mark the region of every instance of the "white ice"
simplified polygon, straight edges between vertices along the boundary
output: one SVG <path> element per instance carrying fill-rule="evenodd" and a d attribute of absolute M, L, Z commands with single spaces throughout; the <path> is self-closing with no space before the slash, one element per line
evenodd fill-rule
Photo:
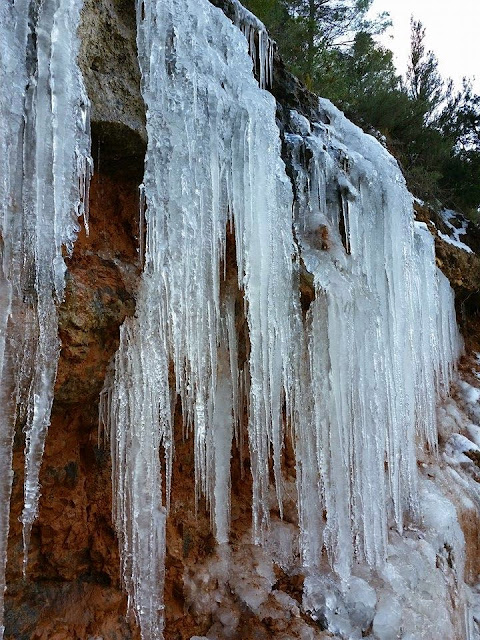
<path fill-rule="evenodd" d="M 347 583 L 358 563 L 379 571 L 389 556 L 391 531 L 401 538 L 407 524 L 421 522 L 423 494 L 417 471 L 417 453 L 423 449 L 437 455 L 436 402 L 448 394 L 453 371 L 462 347 L 456 324 L 452 289 L 435 264 L 433 237 L 424 225 L 414 224 L 413 201 L 398 166 L 381 144 L 352 124 L 328 101 L 319 102 L 318 122 L 311 123 L 293 111 L 285 143 L 290 183 L 281 157 L 274 99 L 255 82 L 246 39 L 222 13 L 204 0 L 147 0 L 138 4 L 138 47 L 147 117 L 148 144 L 144 182 L 147 227 L 145 263 L 135 317 L 124 324 L 113 376 L 104 391 L 101 415 L 109 416 L 114 477 L 114 514 L 122 556 L 122 576 L 144 638 L 162 638 L 165 522 L 168 513 L 174 448 L 174 414 L 177 403 L 181 409 L 184 434 L 193 437 L 197 502 L 203 494 L 209 507 L 217 541 L 228 550 L 230 510 L 230 462 L 233 440 L 243 415 L 247 413 L 252 481 L 253 541 L 268 546 L 271 506 L 282 512 L 282 453 L 286 428 L 294 437 L 302 565 L 310 577 L 305 598 L 315 599 L 323 583 L 317 576 L 326 554 L 342 584 L 332 583 L 324 608 L 332 630 L 349 638 L 374 621 L 374 594 L 359 580 Z M 248 333 L 247 363 L 239 363 L 238 290 L 243 292 Z M 264 604 L 265 588 L 243 588 L 240 575 L 234 592 L 254 611 Z M 315 299 L 302 311 L 297 286 L 301 277 L 313 279 Z M 387 638 L 396 623 L 378 602 L 375 615 L 378 632 Z M 235 241 L 237 277 L 226 263 L 227 242 Z M 280 534 L 278 560 L 287 566 L 288 531 Z"/>
<path fill-rule="evenodd" d="M 209 507 L 218 543 L 229 541 L 230 461 L 234 430 L 248 403 L 250 456 L 253 473 L 254 539 L 261 542 L 269 523 L 269 453 L 273 450 L 273 466 L 281 501 L 280 465 L 283 442 L 283 408 L 292 340 L 290 309 L 294 308 L 293 279 L 292 192 L 280 156 L 280 137 L 275 122 L 275 100 L 254 80 L 248 45 L 240 30 L 206 0 L 146 1 L 138 4 L 138 48 L 147 113 L 148 144 L 144 182 L 147 227 L 144 272 L 137 302 L 137 316 L 123 327 L 114 376 L 101 398 L 111 406 L 100 414 L 110 416 L 114 485 L 114 514 L 122 555 L 122 576 L 144 638 L 161 638 L 163 623 L 163 569 L 165 544 L 152 544 L 165 538 L 164 510 L 168 509 L 174 444 L 173 411 L 178 397 L 182 411 L 185 433 L 193 435 L 197 500 L 203 495 Z M 235 297 L 238 287 L 245 292 L 249 335 L 248 390 L 242 394 L 245 372 L 239 370 L 235 330 Z M 260 85 L 270 77 L 268 52 L 252 16 L 239 9 L 242 25 L 260 38 Z M 224 282 L 227 229 L 234 229 L 238 277 Z M 165 463 L 165 501 L 160 488 L 161 465 L 157 450 L 162 447 Z"/>
<path fill-rule="evenodd" d="M 437 232 L 440 238 L 446 242 L 469 253 L 473 253 L 472 249 L 467 245 L 461 241 L 460 236 L 465 235 L 467 232 L 468 222 L 452 210 L 445 209 L 440 214 L 445 224 L 451 232 L 451 236 L 438 231 Z M 456 219 L 462 223 L 460 227 L 455 226 L 451 221 L 452 219 Z"/>
<path fill-rule="evenodd" d="M 414 223 L 411 197 L 396 162 L 378 142 L 358 129 L 327 101 L 319 101 L 324 123 L 313 124 L 311 134 L 297 113 L 292 113 L 292 134 L 287 136 L 296 194 L 295 227 L 305 268 L 314 276 L 316 296 L 305 319 L 309 368 L 299 365 L 299 395 L 301 403 L 294 420 L 297 432 L 298 490 L 305 562 L 312 567 L 321 561 L 322 545 L 327 548 L 336 571 L 347 578 L 355 554 L 375 566 L 385 559 L 389 522 L 401 533 L 405 519 L 419 517 L 416 460 L 416 440 L 435 452 L 437 446 L 436 399 L 448 393 L 453 367 L 461 348 L 453 305 L 453 293 L 445 276 L 436 268 L 433 239 L 425 225 Z M 326 524 L 319 521 L 318 514 L 326 510 Z"/>
<path fill-rule="evenodd" d="M 65 267 L 63 251 L 71 251 L 79 227 L 78 216 L 83 215 L 86 225 L 88 218 L 88 182 L 91 170 L 88 104 L 76 59 L 78 47 L 76 33 L 82 0 L 55 0 L 41 4 L 28 0 L 0 3 L 0 83 L 3 89 L 0 96 L 0 297 L 2 308 L 0 316 L 0 363 L 2 415 L 0 421 L 0 461 L 3 470 L 0 491 L 1 517 L 0 536 L 0 607 L 2 611 L 11 479 L 11 450 L 14 425 L 17 419 L 25 431 L 25 496 L 22 517 L 24 536 L 24 564 L 26 568 L 30 530 L 38 512 L 40 467 L 51 411 L 59 348 L 56 304 L 63 299 Z M 3 628 L 0 619 L 0 637 Z"/>

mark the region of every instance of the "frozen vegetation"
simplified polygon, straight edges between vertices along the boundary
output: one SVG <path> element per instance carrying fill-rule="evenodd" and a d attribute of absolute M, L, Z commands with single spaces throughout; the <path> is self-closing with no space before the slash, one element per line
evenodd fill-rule
<path fill-rule="evenodd" d="M 25 494 L 22 518 L 24 534 L 24 566 L 26 566 L 31 526 L 38 512 L 39 490 L 39 472 L 51 410 L 59 349 L 56 303 L 63 299 L 65 267 L 63 252 L 70 252 L 79 229 L 78 216 L 82 215 L 87 224 L 88 180 L 91 171 L 88 104 L 76 61 L 76 31 L 82 0 L 55 0 L 45 3 L 23 0 L 0 3 L 0 180 L 0 372 L 1 376 L 0 463 L 2 471 L 0 479 L 0 611 L 3 604 L 9 505 L 12 478 L 11 463 L 15 418 L 19 421 L 25 433 Z M 0 619 L 0 636 L 3 637 L 3 625 Z"/>

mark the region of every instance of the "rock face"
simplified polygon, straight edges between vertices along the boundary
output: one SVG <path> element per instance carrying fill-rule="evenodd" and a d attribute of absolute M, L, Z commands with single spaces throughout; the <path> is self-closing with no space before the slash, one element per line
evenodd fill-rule
<path fill-rule="evenodd" d="M 66 299 L 59 310 L 62 346 L 51 425 L 41 472 L 42 495 L 39 518 L 34 527 L 27 580 L 22 579 L 21 526 L 19 520 L 23 498 L 23 455 L 20 434 L 14 456 L 15 479 L 12 502 L 8 573 L 7 624 L 6 637 L 18 640 L 30 638 L 84 639 L 88 637 L 119 638 L 135 638 L 136 630 L 125 621 L 126 601 L 119 585 L 117 545 L 111 524 L 111 485 L 108 453 L 98 441 L 98 399 L 108 364 L 118 345 L 118 328 L 126 316 L 133 314 L 135 283 L 139 268 L 136 238 L 138 234 L 138 182 L 124 178 L 121 182 L 98 172 L 92 182 L 90 236 L 80 235 L 69 265 Z"/>
<path fill-rule="evenodd" d="M 139 640 L 139 632 L 131 617 L 126 617 L 127 603 L 120 584 L 117 541 L 111 523 L 111 473 L 108 445 L 98 433 L 98 399 L 110 361 L 118 345 L 118 330 L 125 317 L 135 313 L 135 294 L 141 269 L 138 247 L 139 231 L 139 185 L 142 179 L 146 141 L 144 105 L 140 93 L 140 76 L 136 57 L 134 0 L 85 0 L 79 35 L 81 42 L 80 61 L 92 107 L 92 133 L 95 174 L 91 188 L 90 235 L 81 234 L 68 265 L 66 298 L 59 310 L 62 347 L 53 412 L 41 473 L 42 494 L 39 518 L 33 529 L 27 580 L 22 579 L 21 526 L 18 520 L 22 506 L 23 456 L 21 435 L 17 437 L 14 458 L 15 479 L 12 500 L 5 637 L 9 640 Z M 173 478 L 172 511 L 167 525 L 168 547 L 166 584 L 167 638 L 182 640 L 232 626 L 239 638 L 312 638 L 332 637 L 321 632 L 322 627 L 300 613 L 303 576 L 287 577 L 280 559 L 275 566 L 247 541 L 251 518 L 249 505 L 251 492 L 247 451 L 235 451 L 232 484 L 232 560 L 235 575 L 216 575 L 211 566 L 223 566 L 210 529 L 210 523 L 202 504 L 195 516 L 193 443 L 182 439 L 179 427 Z M 458 311 L 469 340 L 469 348 L 480 350 L 479 316 L 480 259 L 437 239 L 438 262 L 457 291 Z M 276 54 L 273 92 L 278 102 L 277 117 L 281 128 L 291 107 L 307 116 L 316 108 L 316 100 L 285 68 Z M 293 539 L 288 530 L 296 521 L 293 456 L 287 446 L 284 469 L 291 489 L 285 508 L 284 521 L 275 520 L 273 529 L 283 541 Z M 470 548 L 468 572 L 477 576 L 478 520 L 467 514 L 464 531 Z M 306 306 L 313 296 L 313 285 L 306 273 L 300 284 Z M 215 1 L 227 14 L 233 10 L 230 0 Z M 431 220 L 433 213 L 419 208 L 418 219 Z M 247 572 L 256 577 L 258 584 L 248 584 Z M 259 594 L 258 602 L 250 601 L 252 590 Z"/>
<path fill-rule="evenodd" d="M 143 160 L 146 148 L 145 109 L 140 91 L 140 73 L 137 60 L 135 0 L 85 0 L 78 35 L 80 42 L 79 63 L 92 106 L 92 152 L 95 163 L 95 171 L 118 175 L 141 182 L 143 174 Z"/>

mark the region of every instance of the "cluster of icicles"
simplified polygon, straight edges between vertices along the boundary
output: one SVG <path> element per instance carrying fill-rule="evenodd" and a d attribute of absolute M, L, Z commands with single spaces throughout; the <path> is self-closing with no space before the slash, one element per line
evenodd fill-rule
<path fill-rule="evenodd" d="M 52 0 L 40 3 L 33 0 L 1 0 L 0 6 L 0 382 L 0 637 L 4 637 L 3 607 L 10 499 L 12 482 L 12 452 L 15 423 L 23 428 L 25 435 L 25 461 L 24 506 L 21 518 L 24 532 L 24 569 L 26 565 L 31 527 L 37 515 L 40 494 L 39 473 L 51 411 L 60 345 L 56 304 L 63 299 L 66 267 L 62 253 L 71 251 L 79 228 L 78 217 L 83 215 L 86 226 L 88 222 L 88 187 L 91 168 L 88 105 L 82 79 L 76 64 L 77 45 L 76 32 L 82 0 Z"/>
<path fill-rule="evenodd" d="M 138 48 L 147 113 L 148 145 L 144 183 L 147 228 L 144 272 L 137 300 L 137 314 L 123 324 L 112 376 L 103 393 L 100 412 L 111 438 L 114 491 L 114 518 L 120 541 L 123 579 L 145 639 L 161 637 L 164 622 L 163 589 L 166 520 L 169 507 L 174 446 L 174 411 L 179 399 L 185 430 L 193 438 L 197 495 L 206 497 L 218 543 L 228 543 L 230 508 L 230 461 L 235 440 L 240 449 L 244 415 L 248 415 L 247 431 L 253 487 L 253 540 L 260 545 L 268 532 L 271 507 L 282 509 L 282 449 L 287 431 L 292 437 L 295 450 L 302 560 L 306 568 L 318 566 L 325 548 L 338 575 L 348 577 L 355 556 L 377 567 L 386 556 L 388 526 L 402 530 L 404 519 L 417 516 L 416 439 L 435 450 L 437 439 L 435 416 L 436 394 L 447 393 L 453 366 L 460 349 L 451 288 L 435 265 L 433 239 L 425 226 L 413 224 L 412 201 L 397 165 L 381 145 L 350 123 L 327 101 L 319 103 L 319 123 L 313 125 L 293 111 L 287 139 L 290 179 L 282 162 L 274 99 L 257 85 L 243 34 L 206 0 L 144 1 L 138 17 Z M 243 292 L 248 332 L 248 358 L 241 361 L 237 331 L 238 291 Z M 299 297 L 299 278 L 307 271 L 313 279 L 316 300 L 303 311 Z M 237 277 L 231 278 L 226 256 L 227 230 L 234 231 Z M 263 46 L 260 85 L 271 76 L 269 50 Z M 270 468 L 275 478 L 276 504 L 272 504 Z M 250 48 L 263 40 L 249 37 Z"/>
<path fill-rule="evenodd" d="M 139 58 L 147 117 L 148 144 L 143 190 L 147 204 L 144 270 L 137 298 L 137 314 L 123 324 L 112 374 L 102 393 L 100 412 L 112 444 L 113 514 L 121 548 L 122 577 L 144 638 L 161 638 L 164 624 L 163 594 L 166 520 L 169 506 L 174 448 L 174 411 L 179 398 L 185 430 L 194 440 L 197 497 L 205 496 L 218 543 L 228 543 L 230 511 L 230 461 L 235 440 L 240 446 L 246 414 L 252 483 L 253 540 L 260 545 L 268 532 L 271 507 L 282 509 L 282 450 L 288 432 L 295 450 L 302 560 L 307 568 L 316 567 L 325 548 L 338 575 L 347 577 L 355 556 L 375 567 L 385 558 L 389 525 L 401 530 L 405 519 L 417 516 L 416 442 L 436 448 L 435 404 L 437 395 L 446 393 L 460 347 L 450 286 L 435 266 L 433 241 L 426 227 L 413 222 L 412 201 L 397 165 L 381 145 L 347 121 L 331 104 L 321 100 L 315 125 L 293 111 L 286 140 L 290 178 L 283 163 L 273 97 L 261 88 L 272 82 L 273 48 L 263 27 L 238 5 L 235 13 L 244 33 L 206 0 L 139 0 L 137 8 Z M 57 0 L 45 3 L 11 0 L 0 4 L 0 84 L 14 88 L 8 100 L 0 96 L 0 219 L 2 236 L 0 282 L 0 357 L 2 406 L 0 452 L 3 469 L 10 469 L 14 414 L 26 423 L 25 542 L 38 507 L 38 474 L 51 407 L 59 346 L 55 303 L 62 299 L 65 269 L 61 246 L 71 247 L 77 230 L 77 216 L 85 211 L 90 162 L 86 97 L 75 61 L 75 32 L 82 0 Z M 11 473 L 3 473 L 0 488 L 0 552 L 5 560 Z M 242 292 L 248 330 L 247 360 L 241 360 L 237 331 L 238 291 Z M 235 239 L 236 277 L 226 276 L 227 230 Z M 316 297 L 307 309 L 299 298 L 299 280 L 311 277 Z M 276 505 L 272 504 L 270 468 L 275 477 Z M 21 315 L 28 330 L 13 330 Z M 260 78 L 254 79 L 249 47 Z M 21 363 L 12 357 L 25 352 Z"/>

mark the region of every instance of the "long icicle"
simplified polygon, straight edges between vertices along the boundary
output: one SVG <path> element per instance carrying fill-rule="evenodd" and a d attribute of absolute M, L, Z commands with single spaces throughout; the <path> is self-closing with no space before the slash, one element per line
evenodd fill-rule
<path fill-rule="evenodd" d="M 1 60 L 2 85 L 10 88 L 8 99 L 1 102 L 0 152 L 2 167 L 0 218 L 2 273 L 0 284 L 3 304 L 0 331 L 0 366 L 2 370 L 2 410 L 1 456 L 7 470 L 2 476 L 2 528 L 0 542 L 5 560 L 8 529 L 8 507 L 11 483 L 11 454 L 7 450 L 12 440 L 15 418 L 24 423 L 25 439 L 25 495 L 22 515 L 24 542 L 24 572 L 26 568 L 31 527 L 38 513 L 40 467 L 51 410 L 59 349 L 56 304 L 63 299 L 65 268 L 63 250 L 71 251 L 78 231 L 78 216 L 83 215 L 86 225 L 88 221 L 88 188 L 92 165 L 90 154 L 89 105 L 76 61 L 77 45 L 76 33 L 82 0 L 60 0 L 40 4 L 26 0 L 3 3 L 0 18 Z M 3 597 L 4 567 L 0 586 Z"/>

